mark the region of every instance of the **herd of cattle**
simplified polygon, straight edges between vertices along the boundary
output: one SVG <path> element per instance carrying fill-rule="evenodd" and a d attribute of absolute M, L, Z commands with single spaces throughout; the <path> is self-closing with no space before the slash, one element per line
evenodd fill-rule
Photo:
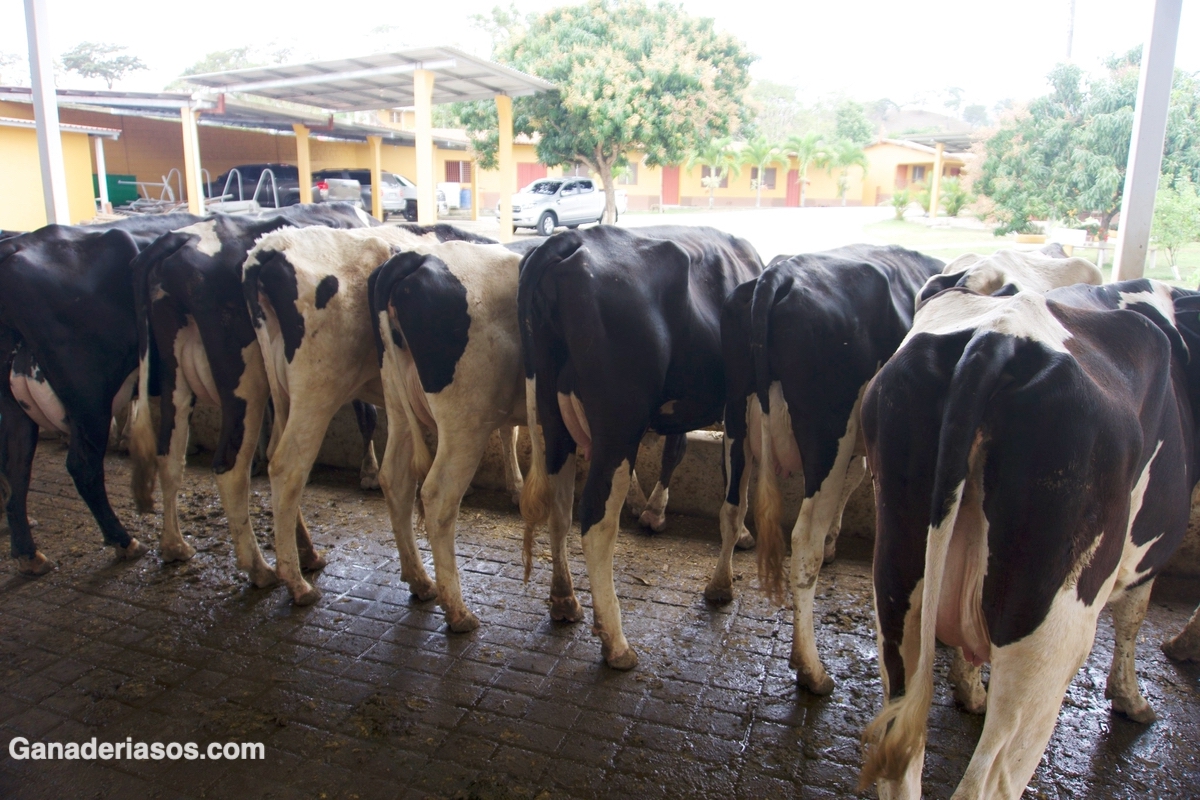
<path fill-rule="evenodd" d="M 1156 718 L 1136 682 L 1135 643 L 1154 579 L 1184 537 L 1199 463 L 1200 294 L 1145 280 L 1103 285 L 1097 268 L 1058 249 L 941 261 L 902 248 L 859 245 L 762 262 L 750 243 L 709 228 L 590 228 L 504 246 L 447 226 L 381 226 L 349 206 L 293 207 L 267 217 L 169 215 L 0 236 L 0 351 L 7 380 L 0 383 L 0 487 L 18 571 L 34 577 L 54 568 L 33 541 L 25 505 L 39 426 L 70 435 L 66 467 L 109 543 L 124 560 L 146 553 L 110 507 L 102 475 L 112 416 L 130 401 L 134 497 L 149 512 L 156 479 L 163 489 L 162 559 L 192 557 L 176 516 L 190 417 L 196 402 L 219 407 L 222 424 L 212 463 L 240 567 L 259 588 L 284 582 L 298 605 L 321 597 L 303 573 L 323 567 L 300 512 L 301 495 L 332 416 L 354 401 L 364 437 L 363 486 L 375 485 L 374 406 L 386 407 L 389 436 L 376 479 L 386 499 L 406 583 L 420 600 L 438 599 L 452 632 L 479 625 L 462 596 L 453 546 L 458 510 L 493 432 L 499 428 L 508 483 L 526 521 L 524 560 L 528 579 L 534 529 L 546 522 L 552 546 L 551 617 L 581 620 L 564 546 L 572 521 L 577 454 L 591 462 L 578 511 L 598 637 L 610 667 L 632 669 L 638 658 L 623 634 L 612 556 L 622 507 L 640 494 L 630 468 L 649 429 L 666 436 L 661 479 L 649 499 L 637 498 L 642 523 L 662 529 L 671 472 L 683 456 L 687 432 L 723 422 L 726 493 L 720 514 L 721 552 L 704 596 L 715 604 L 732 600 L 732 550 L 757 546 L 760 583 L 782 602 L 785 582 L 779 475 L 803 474 L 805 495 L 791 537 L 792 663 L 800 684 L 818 695 L 834 690 L 815 645 L 813 603 L 820 566 L 833 558 L 845 501 L 870 470 L 876 496 L 875 603 L 884 706 L 864 735 L 863 785 L 877 783 L 883 797 L 919 797 L 936 641 L 955 647 L 954 692 L 968 710 L 987 714 L 981 738 L 956 797 L 1019 797 L 1040 760 L 1069 683 L 1091 650 L 1100 610 L 1112 606 L 1116 642 L 1107 691 L 1115 710 L 1144 723 Z M 263 559 L 248 518 L 250 473 L 268 407 L 274 411 L 268 452 L 276 552 L 274 569 Z M 1164 647 L 1172 658 L 1200 660 L 1200 617 Z M 413 511 L 423 519 L 436 571 L 431 581 L 416 547 Z M 518 425 L 528 425 L 534 449 L 524 478 L 513 446 Z M 756 465 L 755 538 L 744 525 Z M 150 397 L 160 397 L 156 427 Z"/>

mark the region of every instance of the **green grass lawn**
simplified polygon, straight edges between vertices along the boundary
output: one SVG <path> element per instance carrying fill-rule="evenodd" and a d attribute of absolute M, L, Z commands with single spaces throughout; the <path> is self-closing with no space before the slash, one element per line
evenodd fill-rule
<path fill-rule="evenodd" d="M 988 229 L 932 228 L 921 223 L 896 220 L 889 220 L 865 226 L 864 233 L 873 244 L 896 244 L 920 251 L 947 261 L 965 253 L 988 255 L 998 250 L 1017 246 L 1014 237 L 996 237 Z M 1172 269 L 1167 252 L 1161 249 L 1153 261 L 1147 260 L 1145 277 L 1195 289 L 1200 282 L 1200 242 L 1184 247 L 1178 254 L 1178 264 Z M 1099 250 L 1095 247 L 1076 248 L 1073 254 L 1097 263 Z M 1113 252 L 1110 247 L 1105 254 L 1103 269 L 1106 280 L 1111 278 Z"/>

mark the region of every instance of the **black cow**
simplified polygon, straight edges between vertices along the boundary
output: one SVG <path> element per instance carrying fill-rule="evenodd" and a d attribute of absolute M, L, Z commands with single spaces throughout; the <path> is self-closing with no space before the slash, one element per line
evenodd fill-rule
<path fill-rule="evenodd" d="M 749 475 L 746 465 L 748 452 L 759 462 L 756 528 L 761 583 L 774 599 L 783 600 L 783 544 L 776 473 L 804 473 L 804 498 L 792 534 L 791 585 L 795 615 L 791 662 L 800 683 L 817 694 L 827 694 L 834 688 L 816 650 L 813 617 L 815 588 L 822 561 L 832 559 L 845 503 L 865 473 L 858 436 L 858 404 L 866 385 L 897 348 L 911 326 L 915 295 L 927 279 L 939 273 L 944 262 L 903 248 L 857 245 L 777 260 L 756 280 L 739 286 L 722 308 L 722 343 L 726 375 L 726 496 L 721 513 L 722 553 L 705 597 L 717 603 L 732 599 L 732 550 L 746 512 Z"/>
<path fill-rule="evenodd" d="M 602 226 L 555 235 L 527 255 L 522 264 L 517 298 L 533 454 L 522 498 L 522 511 L 529 528 L 547 519 L 551 504 L 572 494 L 577 449 L 592 460 L 580 504 L 580 525 L 593 596 L 595 625 L 607 664 L 618 669 L 632 669 L 638 659 L 624 637 L 612 576 L 612 557 L 618 523 L 640 441 L 648 429 L 671 437 L 710 425 L 721 419 L 726 393 L 720 341 L 720 309 L 727 296 L 739 284 L 759 274 L 763 265 L 750 243 L 708 228 L 658 227 L 632 231 Z"/>
<path fill-rule="evenodd" d="M 1090 651 L 1101 609 L 1112 606 L 1116 642 L 1106 690 L 1115 710 L 1144 723 L 1156 717 L 1137 684 L 1134 655 L 1154 578 L 1186 534 L 1197 467 L 1195 413 L 1200 407 L 1198 294 L 1142 280 L 1098 287 L 1081 285 L 1039 294 L 990 297 L 954 288 L 930 300 L 917 315 L 910 336 L 869 387 L 862 404 L 862 424 L 878 505 L 874 578 L 885 707 L 867 729 L 863 784 L 878 780 L 884 797 L 919 797 L 936 639 L 960 647 L 975 664 L 992 664 L 983 733 L 955 797 L 1017 798 L 1022 793 L 1051 734 L 1066 688 Z"/>
<path fill-rule="evenodd" d="M 161 474 L 164 510 L 160 552 L 165 561 L 189 559 L 195 551 L 180 534 L 176 502 L 181 480 L 192 407 L 196 401 L 221 408 L 221 428 L 212 463 L 234 543 L 238 566 L 260 587 L 275 583 L 274 571 L 266 565 L 248 520 L 250 469 L 269 396 L 265 367 L 242 289 L 242 264 L 257 239 L 280 228 L 314 225 L 337 228 L 356 228 L 377 223 L 358 209 L 345 204 L 309 204 L 289 207 L 264 217 L 219 214 L 162 236 L 134 261 L 134 285 L 138 321 L 141 383 L 130 445 L 133 462 L 133 493 L 141 511 L 153 511 L 152 493 L 156 472 Z M 355 401 L 355 411 L 364 440 L 363 487 L 377 487 L 377 467 L 371 441 L 376 422 L 375 408 Z M 159 390 L 149 384 L 156 374 L 161 382 L 161 422 L 156 438 L 148 408 L 148 397 Z M 318 566 L 303 519 L 298 520 L 296 534 L 306 568 Z"/>
<path fill-rule="evenodd" d="M 11 484 L 12 494 L 6 505 L 13 555 L 22 574 L 41 575 L 55 567 L 35 546 L 28 522 L 26 504 L 39 423 L 70 434 L 67 469 L 100 526 L 105 543 L 116 546 L 119 557 L 131 560 L 145 553 L 145 547 L 130 537 L 110 506 L 105 489 L 103 461 L 113 410 L 128 402 L 137 365 L 137 337 L 130 266 L 137 253 L 164 232 L 199 220 L 188 213 L 131 218 L 107 225 L 87 227 L 53 225 L 0 242 L 0 394 L 0 470 Z"/>

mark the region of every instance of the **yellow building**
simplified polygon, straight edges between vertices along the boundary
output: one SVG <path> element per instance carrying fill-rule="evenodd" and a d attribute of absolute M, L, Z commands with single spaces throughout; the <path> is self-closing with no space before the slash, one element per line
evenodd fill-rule
<path fill-rule="evenodd" d="M 969 142 L 969 137 L 959 134 L 946 137 L 922 137 L 936 143 L 932 145 L 912 140 L 883 139 L 865 149 L 869 165 L 865 180 L 861 182 L 861 202 L 865 205 L 876 205 L 888 201 L 896 190 L 926 183 L 932 178 L 937 158 L 936 142 L 940 138 L 954 141 L 943 141 L 942 166 L 942 177 L 957 177 L 966 167 L 969 153 L 953 150 Z"/>

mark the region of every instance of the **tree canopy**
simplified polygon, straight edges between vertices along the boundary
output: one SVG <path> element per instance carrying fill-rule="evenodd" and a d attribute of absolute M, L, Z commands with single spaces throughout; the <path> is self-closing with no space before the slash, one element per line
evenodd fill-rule
<path fill-rule="evenodd" d="M 664 2 L 649 4 L 641 0 L 594 0 L 584 5 L 560 7 L 524 20 L 510 10 L 496 9 L 495 60 L 555 83 L 559 90 L 519 99 L 514 103 L 514 128 L 517 133 L 538 134 L 538 159 L 549 166 L 584 164 L 599 175 L 608 197 L 607 220 L 615 213 L 614 168 L 625 165 L 627 151 L 640 151 L 647 166 L 677 164 L 712 140 L 735 133 L 747 118 L 743 100 L 749 83 L 748 68 L 752 59 L 741 42 L 715 29 L 712 19 L 689 16 L 680 7 Z M 485 101 L 460 107 L 460 121 L 473 133 L 482 168 L 493 167 L 498 140 L 495 104 Z"/>
<path fill-rule="evenodd" d="M 108 88 L 112 89 L 114 82 L 133 71 L 146 70 L 147 66 L 138 57 L 122 54 L 127 48 L 123 46 L 84 41 L 62 55 L 61 60 L 65 69 L 86 78 L 98 77 L 105 81 Z"/>
<path fill-rule="evenodd" d="M 1131 138 L 1141 53 L 1139 48 L 1106 62 L 1107 74 L 1088 82 L 1077 65 L 1059 65 L 1049 75 L 1052 92 L 1031 102 L 1026 109 L 1008 114 L 984 145 L 984 158 L 975 188 L 991 200 L 999 223 L 996 234 L 1027 230 L 1032 219 L 1059 218 L 1074 222 L 1088 215 L 1096 218 L 1103 239 L 1120 209 Z M 1176 72 L 1169 115 L 1162 170 L 1171 183 L 1178 175 L 1200 180 L 1200 87 L 1192 76 Z"/>
<path fill-rule="evenodd" d="M 862 148 L 872 143 L 875 139 L 875 129 L 871 122 L 867 119 L 862 104 L 849 100 L 845 100 L 838 105 L 835 115 L 834 138 L 838 140 L 847 140 Z"/>

